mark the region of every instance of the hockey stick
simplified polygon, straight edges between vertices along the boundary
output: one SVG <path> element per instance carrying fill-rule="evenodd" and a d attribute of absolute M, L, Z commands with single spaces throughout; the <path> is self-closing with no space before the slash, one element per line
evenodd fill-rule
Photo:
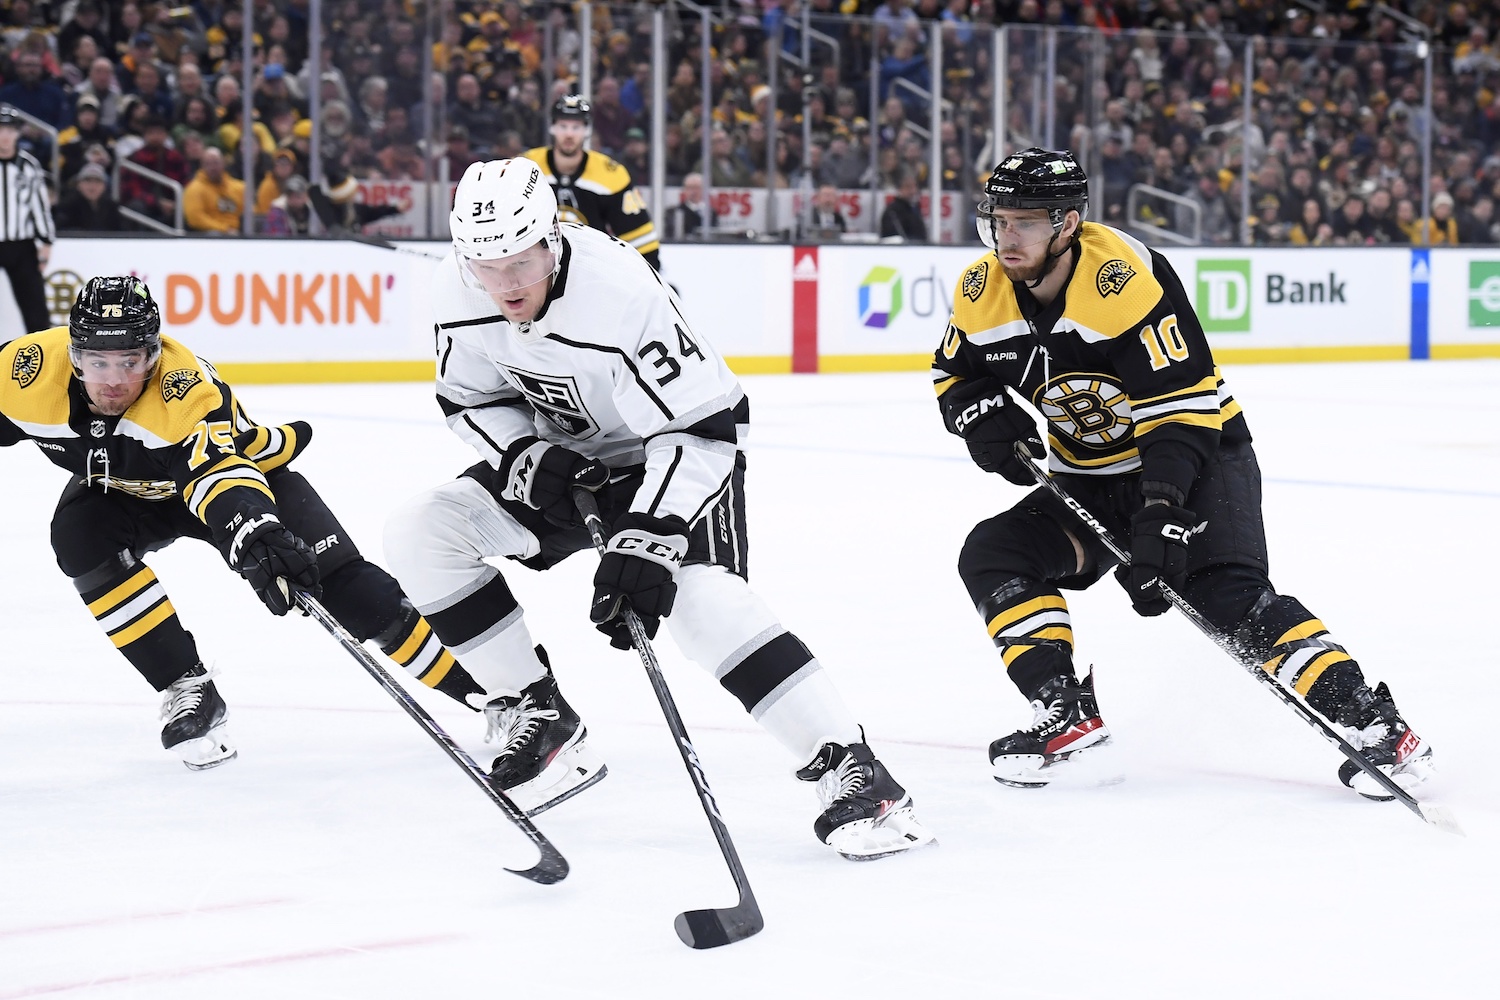
<path fill-rule="evenodd" d="M 1238 641 L 1219 630 L 1163 580 L 1157 578 L 1155 582 L 1166 599 L 1173 605 L 1200 631 L 1234 659 L 1346 757 L 1404 805 L 1425 821 L 1445 831 L 1463 836 L 1463 832 L 1450 810 L 1440 805 L 1420 802 L 1385 773 L 1372 764 L 1335 729 L 1303 703 L 1273 676 L 1268 673 Z M 1106 527 L 1071 496 L 1018 446 L 1017 455 L 1037 482 L 1064 503 L 1095 535 L 1123 566 L 1131 566 L 1130 554 L 1119 546 Z"/>
<path fill-rule="evenodd" d="M 563 880 L 569 873 L 569 865 L 560 852 L 511 799 L 494 786 L 468 753 L 460 747 L 351 634 L 312 595 L 299 591 L 295 598 L 299 607 L 316 620 L 345 648 L 386 691 L 469 776 L 506 815 L 540 849 L 540 859 L 536 865 L 525 870 L 505 869 L 519 876 L 541 884 L 551 884 Z"/>
<path fill-rule="evenodd" d="M 739 893 L 739 903 L 729 908 L 691 910 L 677 915 L 674 925 L 679 938 L 690 947 L 697 949 L 713 948 L 748 938 L 764 928 L 763 917 L 700 763 L 661 671 L 643 624 L 633 609 L 626 603 L 622 614 L 635 648 L 647 673 L 669 727 Z M 575 505 L 583 517 L 595 547 L 602 557 L 606 550 L 605 528 L 593 494 L 587 490 L 575 487 L 573 493 Z"/>
<path fill-rule="evenodd" d="M 386 250 L 435 262 L 444 259 L 445 254 L 433 254 L 422 251 L 399 246 L 379 236 L 364 234 L 342 233 L 318 238 L 336 242 L 351 242 Z"/>

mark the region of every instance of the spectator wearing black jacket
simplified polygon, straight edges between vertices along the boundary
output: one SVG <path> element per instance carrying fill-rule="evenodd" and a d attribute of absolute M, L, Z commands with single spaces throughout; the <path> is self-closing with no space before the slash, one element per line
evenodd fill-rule
<path fill-rule="evenodd" d="M 909 172 L 903 174 L 900 179 L 897 194 L 887 206 L 880 219 L 880 233 L 882 237 L 901 237 L 905 242 L 925 243 L 928 238 L 926 223 L 921 214 L 916 178 Z"/>
<path fill-rule="evenodd" d="M 101 123 L 100 102 L 91 94 L 86 93 L 78 98 L 74 112 L 75 120 L 74 125 L 59 132 L 58 141 L 62 158 L 61 178 L 64 183 L 74 178 L 87 162 L 85 152 L 91 145 L 98 144 L 110 149 L 115 139 L 115 132 Z"/>
<path fill-rule="evenodd" d="M 107 176 L 103 168 L 95 164 L 88 164 L 80 169 L 75 183 L 54 208 L 53 213 L 56 228 L 60 231 L 93 232 L 114 232 L 126 229 L 118 205 L 107 192 Z"/>

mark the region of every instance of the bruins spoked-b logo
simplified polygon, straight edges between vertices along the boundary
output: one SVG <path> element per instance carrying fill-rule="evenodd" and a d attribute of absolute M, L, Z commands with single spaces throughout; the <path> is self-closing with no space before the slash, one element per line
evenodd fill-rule
<path fill-rule="evenodd" d="M 180 400 L 185 398 L 193 387 L 203 380 L 197 371 L 190 369 L 177 369 L 165 374 L 162 379 L 162 394 L 164 401 Z"/>
<path fill-rule="evenodd" d="M 12 377 L 19 385 L 23 389 L 27 388 L 36 378 L 41 371 L 43 359 L 43 352 L 40 344 L 32 343 L 24 346 L 17 351 L 13 366 Z"/>
<path fill-rule="evenodd" d="M 43 279 L 50 322 L 55 326 L 66 326 L 79 289 L 84 285 L 84 279 L 74 271 L 60 269 L 48 272 Z"/>
<path fill-rule="evenodd" d="M 1089 449 L 1106 450 L 1113 447 L 1132 431 L 1133 415 L 1128 395 L 1112 376 L 1103 373 L 1073 372 L 1053 379 L 1042 388 L 1036 401 L 1038 409 L 1048 421 L 1051 429 L 1075 443 Z"/>
<path fill-rule="evenodd" d="M 571 376 L 541 375 L 507 367 L 505 371 L 511 382 L 524 394 L 535 409 L 564 432 L 575 438 L 586 438 L 599 431 L 599 426 L 584 405 L 576 380 Z"/>
<path fill-rule="evenodd" d="M 987 281 L 988 261 L 980 261 L 965 271 L 961 281 L 961 292 L 970 302 L 977 302 L 984 290 Z"/>
<path fill-rule="evenodd" d="M 1120 293 L 1131 278 L 1135 277 L 1136 271 L 1128 263 L 1119 259 L 1113 259 L 1106 262 L 1100 269 L 1097 276 L 1097 288 L 1102 298 L 1112 294 Z"/>

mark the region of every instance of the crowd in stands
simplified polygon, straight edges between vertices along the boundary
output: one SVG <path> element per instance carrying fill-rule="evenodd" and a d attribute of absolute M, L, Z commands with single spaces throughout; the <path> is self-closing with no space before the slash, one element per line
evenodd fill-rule
<path fill-rule="evenodd" d="M 914 239 L 926 238 L 920 199 L 929 186 L 930 140 L 940 143 L 941 187 L 973 200 L 993 163 L 991 25 L 1009 23 L 1007 148 L 1053 141 L 1074 149 L 1097 182 L 1092 217 L 1116 225 L 1200 232 L 1202 242 L 1319 245 L 1500 242 L 1500 8 L 1485 0 L 1389 0 L 900 0 L 699 0 L 719 15 L 711 38 L 709 154 L 705 163 L 700 19 L 687 7 L 668 6 L 664 150 L 669 187 L 806 188 L 810 210 L 834 227 L 839 191 L 878 190 L 896 198 L 882 226 Z M 261 232 L 306 233 L 315 213 L 330 228 L 358 226 L 391 209 L 357 205 L 358 181 L 455 179 L 476 159 L 514 156 L 545 143 L 551 102 L 581 87 L 581 5 L 533 0 L 396 0 L 324 0 L 321 59 L 309 59 L 309 0 L 256 0 L 248 27 L 239 0 L 169 3 L 93 0 L 0 0 L 0 101 L 57 130 L 59 228 L 96 231 L 140 225 L 135 216 L 203 232 L 239 232 L 247 190 Z M 592 147 L 622 162 L 641 186 L 649 182 L 652 147 L 652 3 L 592 6 Z M 242 138 L 241 52 L 247 28 L 253 48 L 252 135 Z M 838 60 L 821 40 L 810 66 L 797 65 L 804 2 L 820 35 L 837 42 Z M 1036 102 L 1044 29 L 1056 29 L 1056 89 Z M 1423 25 L 1435 47 L 1431 119 L 1424 113 L 1422 61 L 1412 40 Z M 310 104 L 317 86 L 322 175 L 312 177 Z M 24 139 L 44 165 L 52 162 L 51 133 L 32 128 Z M 1253 37 L 1250 122 L 1243 121 L 1245 42 Z M 948 109 L 934 130 L 922 94 L 937 85 Z M 1421 219 L 1424 146 L 1431 144 L 1430 219 Z M 942 79 L 934 81 L 927 55 L 932 30 L 943 39 Z M 136 165 L 121 173 L 117 205 L 109 183 L 122 160 Z M 242 177 L 245 146 L 251 150 L 253 176 Z M 1137 184 L 1157 194 L 1128 200 Z"/>

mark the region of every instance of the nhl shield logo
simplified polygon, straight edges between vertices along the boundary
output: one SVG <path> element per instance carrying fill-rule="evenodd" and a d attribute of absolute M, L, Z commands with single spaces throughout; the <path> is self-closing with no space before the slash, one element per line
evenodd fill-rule
<path fill-rule="evenodd" d="M 970 302 L 977 302 L 984 290 L 987 281 L 988 261 L 982 261 L 970 267 L 964 274 L 961 281 L 961 292 Z"/>
<path fill-rule="evenodd" d="M 1136 271 L 1124 261 L 1119 259 L 1112 259 L 1104 264 L 1099 270 L 1097 278 L 1097 287 L 1101 297 L 1120 293 L 1131 278 L 1135 277 Z"/>
<path fill-rule="evenodd" d="M 12 377 L 23 390 L 34 382 L 41 370 L 43 359 L 43 352 L 40 344 L 32 343 L 21 347 L 17 352 L 13 366 Z"/>
<path fill-rule="evenodd" d="M 163 377 L 161 390 L 164 401 L 180 400 L 185 398 L 191 389 L 202 381 L 201 374 L 191 369 L 178 369 L 167 373 Z"/>

